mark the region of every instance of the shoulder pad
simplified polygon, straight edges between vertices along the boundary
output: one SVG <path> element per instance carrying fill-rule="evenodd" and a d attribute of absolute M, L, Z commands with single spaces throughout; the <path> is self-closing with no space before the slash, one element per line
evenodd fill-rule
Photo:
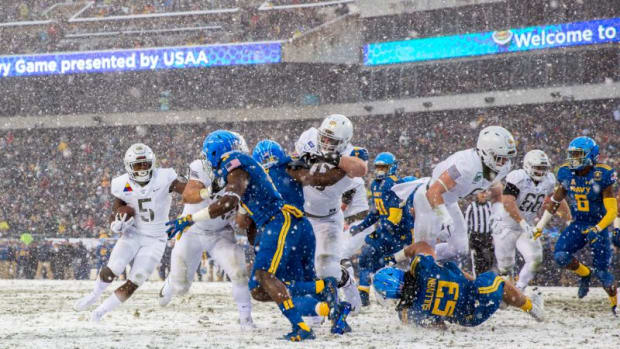
<path fill-rule="evenodd" d="M 613 170 L 610 166 L 602 163 L 597 163 L 595 166 L 595 167 L 600 168 L 602 168 L 609 171 Z"/>

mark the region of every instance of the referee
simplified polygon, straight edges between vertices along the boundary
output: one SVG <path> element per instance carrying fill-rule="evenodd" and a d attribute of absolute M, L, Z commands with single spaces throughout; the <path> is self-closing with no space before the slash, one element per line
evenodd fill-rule
<path fill-rule="evenodd" d="M 494 249 L 491 225 L 491 204 L 488 199 L 489 195 L 489 191 L 482 191 L 476 194 L 475 199 L 467 208 L 465 215 L 469 240 L 469 244 L 472 260 L 472 267 L 475 276 L 490 270 L 493 266 L 494 258 Z"/>

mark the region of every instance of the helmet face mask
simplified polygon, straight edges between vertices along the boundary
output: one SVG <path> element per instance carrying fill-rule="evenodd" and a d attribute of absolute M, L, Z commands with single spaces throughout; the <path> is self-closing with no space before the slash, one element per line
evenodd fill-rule
<path fill-rule="evenodd" d="M 338 114 L 334 114 L 325 118 L 318 129 L 318 147 L 320 152 L 336 152 L 341 153 L 345 151 L 353 135 L 353 127 L 351 121 L 343 115 Z"/>
<path fill-rule="evenodd" d="M 502 127 L 496 126 L 490 126 L 483 129 L 479 135 L 476 148 L 484 164 L 491 170 L 496 173 L 502 172 L 510 169 L 512 165 L 511 159 L 515 157 L 517 153 L 514 139 L 510 132 Z"/>
<path fill-rule="evenodd" d="M 127 151 L 124 158 L 124 162 L 125 168 L 130 178 L 137 183 L 143 185 L 147 184 L 151 180 L 155 162 L 155 155 L 149 147 L 140 143 L 135 143 Z"/>
<path fill-rule="evenodd" d="M 573 169 L 578 169 L 582 167 L 586 162 L 586 154 L 584 150 L 582 149 L 569 149 L 567 152 L 567 160 L 570 168 Z"/>
<path fill-rule="evenodd" d="M 588 166 L 594 165 L 597 163 L 599 154 L 599 146 L 591 137 L 578 137 L 572 140 L 567 150 L 567 159 L 568 165 L 571 170 L 580 170 Z"/>
<path fill-rule="evenodd" d="M 392 153 L 388 152 L 383 152 L 378 154 L 374 161 L 375 170 L 375 174 L 377 179 L 381 179 L 387 176 L 395 175 L 398 168 L 398 164 L 395 157 Z"/>
<path fill-rule="evenodd" d="M 376 178 L 380 178 L 378 179 L 385 177 L 388 173 L 389 171 L 391 166 L 386 164 L 381 164 L 377 165 L 376 163 L 375 168 L 375 172 Z"/>
<path fill-rule="evenodd" d="M 536 149 L 530 151 L 524 156 L 523 163 L 523 168 L 528 175 L 535 181 L 542 181 L 549 171 L 550 171 L 551 165 L 550 161 L 547 155 L 541 150 Z"/>

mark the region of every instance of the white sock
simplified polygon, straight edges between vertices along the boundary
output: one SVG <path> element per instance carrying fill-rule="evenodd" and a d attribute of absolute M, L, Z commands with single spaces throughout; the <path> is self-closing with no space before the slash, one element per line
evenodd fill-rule
<path fill-rule="evenodd" d="M 247 281 L 240 283 L 232 282 L 232 294 L 238 308 L 240 318 L 246 318 L 251 316 L 252 304 L 251 306 L 250 293 Z"/>
<path fill-rule="evenodd" d="M 96 281 L 96 283 L 92 293 L 93 296 L 98 297 L 106 290 L 109 285 L 111 285 L 111 281 L 110 283 L 103 282 L 99 277 Z"/>
<path fill-rule="evenodd" d="M 532 270 L 532 266 L 526 263 L 523 267 L 519 274 L 519 279 L 517 282 L 516 286 L 521 289 L 524 289 L 535 276 L 535 272 L 533 271 Z"/>
<path fill-rule="evenodd" d="M 112 295 L 107 298 L 104 302 L 95 309 L 95 312 L 98 312 L 102 314 L 108 313 L 116 308 L 122 303 L 120 299 L 117 297 L 115 293 L 112 294 Z"/>

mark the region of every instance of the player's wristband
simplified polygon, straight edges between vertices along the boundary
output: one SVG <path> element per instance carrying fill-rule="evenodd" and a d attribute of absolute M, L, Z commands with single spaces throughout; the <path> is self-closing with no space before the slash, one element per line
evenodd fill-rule
<path fill-rule="evenodd" d="M 409 259 L 405 254 L 405 249 L 401 249 L 401 250 L 395 253 L 394 256 L 396 263 L 400 263 L 401 262 L 406 261 Z"/>
<path fill-rule="evenodd" d="M 199 194 L 202 199 L 205 200 L 209 198 L 211 193 L 210 187 L 208 188 L 204 188 L 200 190 Z"/>
<path fill-rule="evenodd" d="M 545 209 L 541 218 L 538 223 L 537 222 L 536 228 L 540 230 L 543 230 L 544 228 L 551 219 L 553 215 L 547 210 Z"/>
<path fill-rule="evenodd" d="M 210 213 L 209 210 L 209 206 L 208 206 L 199 211 L 192 215 L 192 219 L 194 222 L 207 220 L 211 219 Z"/>

